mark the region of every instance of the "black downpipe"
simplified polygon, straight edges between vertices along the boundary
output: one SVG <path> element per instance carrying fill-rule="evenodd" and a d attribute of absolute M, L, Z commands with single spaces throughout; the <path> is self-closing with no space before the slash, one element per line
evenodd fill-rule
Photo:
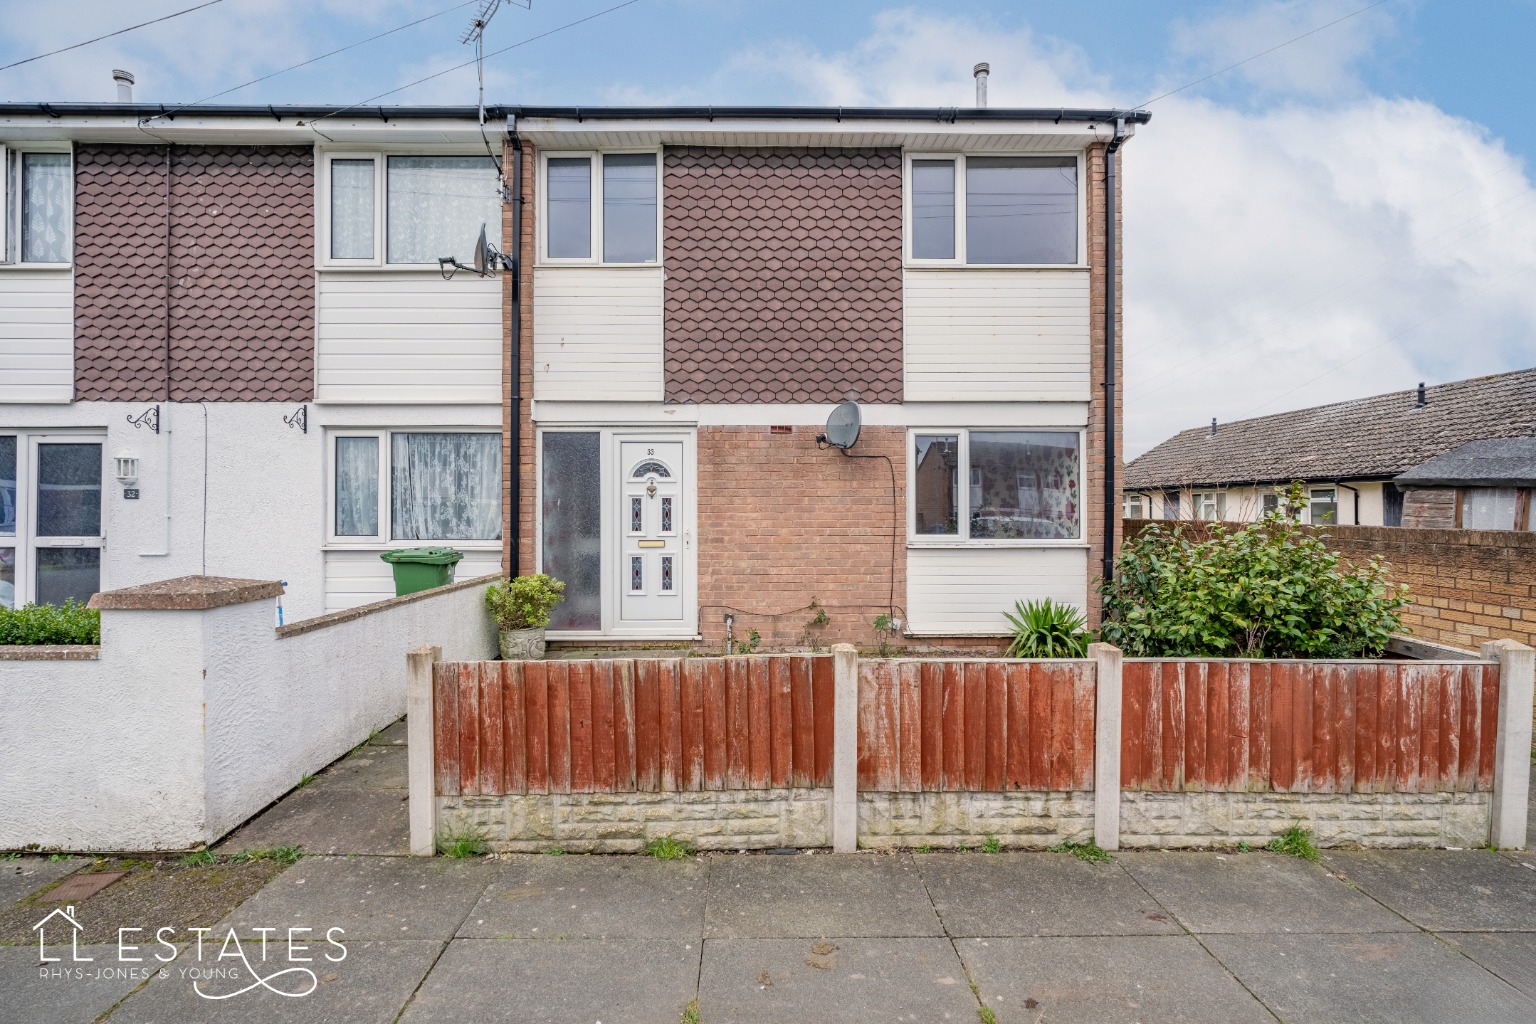
<path fill-rule="evenodd" d="M 521 256 L 523 199 L 522 195 L 523 151 L 514 119 L 509 119 L 508 130 L 513 150 L 511 273 L 511 296 L 509 354 L 510 363 L 508 400 L 510 420 L 509 436 L 511 473 L 509 497 L 510 506 L 508 575 L 514 577 L 520 573 L 521 458 Z"/>
<path fill-rule="evenodd" d="M 1104 461 L 1105 470 L 1103 579 L 1107 582 L 1114 580 L 1114 540 L 1120 511 L 1116 497 L 1116 390 L 1117 234 L 1116 228 L 1117 202 L 1116 154 L 1125 139 L 1125 118 L 1116 118 L 1114 134 L 1106 149 L 1106 219 L 1105 360 L 1106 377 L 1105 390 L 1106 406 L 1105 410 Z"/>

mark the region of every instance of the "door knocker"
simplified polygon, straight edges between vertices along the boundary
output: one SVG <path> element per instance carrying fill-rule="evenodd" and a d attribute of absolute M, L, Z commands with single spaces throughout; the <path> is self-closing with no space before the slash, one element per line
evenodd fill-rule
<path fill-rule="evenodd" d="M 656 481 L 656 477 L 652 476 L 648 478 L 646 492 L 648 497 L 654 498 L 657 490 Z"/>

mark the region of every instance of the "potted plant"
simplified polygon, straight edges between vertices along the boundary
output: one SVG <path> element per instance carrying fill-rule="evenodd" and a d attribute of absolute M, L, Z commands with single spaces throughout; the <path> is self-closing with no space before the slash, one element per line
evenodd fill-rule
<path fill-rule="evenodd" d="M 562 598 L 565 584 L 544 574 L 533 574 L 501 580 L 491 585 L 486 592 L 486 605 L 499 630 L 499 645 L 501 657 L 507 660 L 535 660 L 544 658 L 546 647 L 545 631 L 553 608 Z"/>

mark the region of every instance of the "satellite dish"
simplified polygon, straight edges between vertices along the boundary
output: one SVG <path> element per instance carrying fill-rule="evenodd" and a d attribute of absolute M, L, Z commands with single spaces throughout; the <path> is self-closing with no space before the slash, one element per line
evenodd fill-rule
<path fill-rule="evenodd" d="M 844 450 L 851 449 L 859 438 L 861 423 L 861 415 L 858 404 L 849 400 L 836 406 L 829 416 L 824 437 L 827 444 Z"/>
<path fill-rule="evenodd" d="M 473 264 L 474 271 L 481 276 L 486 276 L 488 264 L 488 245 L 485 225 L 482 224 L 474 253 Z"/>

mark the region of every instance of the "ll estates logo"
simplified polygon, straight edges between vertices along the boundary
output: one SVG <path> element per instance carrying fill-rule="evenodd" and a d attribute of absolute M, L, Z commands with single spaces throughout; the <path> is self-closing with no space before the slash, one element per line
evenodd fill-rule
<path fill-rule="evenodd" d="M 38 937 L 40 978 L 70 981 L 106 978 L 147 980 L 151 978 L 188 980 L 199 997 L 210 1000 L 228 1000 L 260 988 L 287 998 L 302 998 L 314 992 L 320 981 L 310 963 L 339 964 L 348 958 L 341 927 L 328 928 L 322 939 L 309 927 L 252 927 L 244 944 L 233 928 L 221 938 L 206 927 L 179 929 L 171 925 L 153 929 L 153 943 L 146 939 L 152 929 L 128 927 L 118 929 L 115 963 L 82 954 L 79 938 L 83 928 L 72 905 L 55 909 L 32 926 Z"/>

